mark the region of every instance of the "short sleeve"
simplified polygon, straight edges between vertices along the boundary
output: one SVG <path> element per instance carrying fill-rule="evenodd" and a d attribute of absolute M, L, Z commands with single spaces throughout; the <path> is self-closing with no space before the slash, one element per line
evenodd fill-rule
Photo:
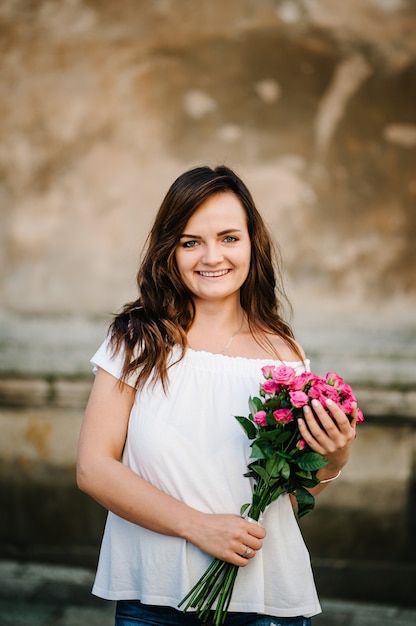
<path fill-rule="evenodd" d="M 122 373 L 124 361 L 124 351 L 121 350 L 115 354 L 113 354 L 110 344 L 110 337 L 108 336 L 90 360 L 93 367 L 93 372 L 95 375 L 99 367 L 101 368 L 109 373 L 116 378 L 120 380 L 122 379 Z M 132 372 L 123 382 L 135 388 L 135 382 L 136 374 Z"/>

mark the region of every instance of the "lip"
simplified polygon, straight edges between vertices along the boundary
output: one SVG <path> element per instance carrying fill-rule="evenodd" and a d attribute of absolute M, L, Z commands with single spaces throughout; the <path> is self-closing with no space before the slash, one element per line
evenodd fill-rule
<path fill-rule="evenodd" d="M 205 278 L 219 278 L 228 274 L 231 270 L 227 269 L 223 269 L 225 270 L 207 271 L 197 271 L 196 273 L 201 276 Z"/>

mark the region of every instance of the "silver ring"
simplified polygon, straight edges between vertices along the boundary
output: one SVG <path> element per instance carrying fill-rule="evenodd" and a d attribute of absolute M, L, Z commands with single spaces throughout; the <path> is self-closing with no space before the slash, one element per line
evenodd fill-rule
<path fill-rule="evenodd" d="M 247 547 L 244 554 L 241 556 L 244 558 L 248 558 L 248 557 L 251 553 L 251 549 L 248 547 Z"/>

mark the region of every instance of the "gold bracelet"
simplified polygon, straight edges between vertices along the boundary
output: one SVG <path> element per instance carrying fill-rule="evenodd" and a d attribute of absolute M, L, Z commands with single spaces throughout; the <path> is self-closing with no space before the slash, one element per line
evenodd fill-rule
<path fill-rule="evenodd" d="M 320 480 L 320 484 L 328 483 L 333 481 L 337 479 L 341 474 L 341 470 L 339 470 L 339 472 L 334 476 L 330 478 L 322 480 Z"/>

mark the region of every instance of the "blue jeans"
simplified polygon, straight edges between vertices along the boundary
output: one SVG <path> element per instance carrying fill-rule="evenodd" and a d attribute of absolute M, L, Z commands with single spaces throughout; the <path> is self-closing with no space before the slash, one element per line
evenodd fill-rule
<path fill-rule="evenodd" d="M 117 602 L 116 609 L 115 626 L 201 626 L 201 622 L 193 612 L 185 613 L 171 607 L 145 605 L 138 601 L 123 600 Z M 311 622 L 310 618 L 298 617 L 274 617 L 262 615 L 254 613 L 229 613 L 226 618 L 224 626 L 311 626 Z"/>

